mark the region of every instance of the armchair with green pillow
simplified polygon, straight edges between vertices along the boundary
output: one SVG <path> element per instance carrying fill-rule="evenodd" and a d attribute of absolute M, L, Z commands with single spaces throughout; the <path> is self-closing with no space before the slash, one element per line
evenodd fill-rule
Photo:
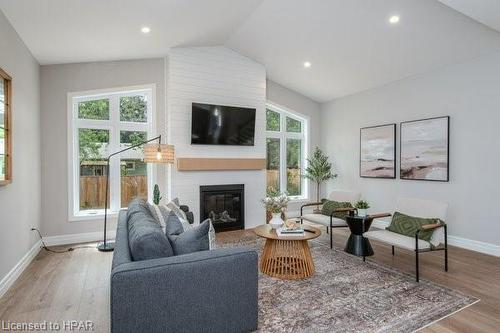
<path fill-rule="evenodd" d="M 377 230 L 365 232 L 363 236 L 371 240 L 375 240 L 392 246 L 392 255 L 395 255 L 394 248 L 397 247 L 415 252 L 416 268 L 416 281 L 419 282 L 419 254 L 424 252 L 435 251 L 444 251 L 445 267 L 445 271 L 448 271 L 447 230 L 446 219 L 448 204 L 440 202 L 428 200 L 412 198 L 400 198 L 397 203 L 396 211 L 393 215 L 390 225 L 384 230 Z"/>
<path fill-rule="evenodd" d="M 321 202 L 313 203 L 309 203 L 301 206 L 301 217 L 300 215 L 301 223 L 307 221 L 325 226 L 327 231 L 330 235 L 330 247 L 333 248 L 333 240 L 332 229 L 335 228 L 348 227 L 345 221 L 345 216 L 350 213 L 355 211 L 354 204 L 360 197 L 360 193 L 351 191 L 332 191 L 329 196 L 328 199 Z M 306 209 L 310 209 L 321 205 L 321 213 L 305 212 Z"/>

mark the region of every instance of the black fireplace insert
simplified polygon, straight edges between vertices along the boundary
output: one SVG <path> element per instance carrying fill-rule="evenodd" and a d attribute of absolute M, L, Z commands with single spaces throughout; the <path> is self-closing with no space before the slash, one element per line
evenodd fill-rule
<path fill-rule="evenodd" d="M 218 185 L 200 186 L 200 214 L 201 222 L 209 217 L 212 221 L 215 231 L 223 231 L 244 229 L 244 184 L 235 184 L 233 185 Z"/>

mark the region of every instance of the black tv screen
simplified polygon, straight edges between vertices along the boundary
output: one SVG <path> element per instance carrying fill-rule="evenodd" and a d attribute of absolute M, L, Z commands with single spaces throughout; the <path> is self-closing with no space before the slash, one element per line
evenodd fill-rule
<path fill-rule="evenodd" d="M 236 107 L 196 103 L 192 103 L 192 121 L 191 144 L 218 145 L 235 145 L 254 146 L 255 122 L 255 117 L 256 109 L 250 108 Z"/>

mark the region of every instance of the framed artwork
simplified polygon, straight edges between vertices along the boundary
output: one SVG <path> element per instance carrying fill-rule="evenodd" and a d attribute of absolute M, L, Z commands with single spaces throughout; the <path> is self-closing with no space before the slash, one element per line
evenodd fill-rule
<path fill-rule="evenodd" d="M 385 178 L 392 179 L 396 178 L 396 124 L 388 124 L 384 125 L 361 128 L 360 131 L 360 177 L 371 178 Z"/>
<path fill-rule="evenodd" d="M 0 67 L 0 186 L 9 184 L 12 180 L 12 147 L 11 140 L 12 136 L 11 123 L 11 98 L 12 94 L 11 87 L 11 77 L 4 71 Z"/>
<path fill-rule="evenodd" d="M 440 117 L 404 122 L 400 125 L 401 140 L 400 163 L 400 178 L 410 180 L 421 180 L 449 182 L 449 116 Z"/>

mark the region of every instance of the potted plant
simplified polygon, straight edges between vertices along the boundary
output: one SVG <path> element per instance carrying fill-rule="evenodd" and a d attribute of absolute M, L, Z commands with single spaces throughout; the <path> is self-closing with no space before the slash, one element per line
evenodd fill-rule
<path fill-rule="evenodd" d="M 284 222 L 282 217 L 287 207 L 289 199 L 286 193 L 282 193 L 272 188 L 268 188 L 267 193 L 267 197 L 261 200 L 268 214 L 272 215 L 272 218 L 268 222 L 272 228 L 277 229 L 282 226 Z"/>
<path fill-rule="evenodd" d="M 160 201 L 162 198 L 160 192 L 159 187 L 156 183 L 154 186 L 153 195 L 153 202 L 155 205 L 159 205 Z"/>
<path fill-rule="evenodd" d="M 312 181 L 316 183 L 316 202 L 319 202 L 320 198 L 320 187 L 322 183 L 330 179 L 334 179 L 338 175 L 334 173 L 332 169 L 332 164 L 328 161 L 328 157 L 323 153 L 319 147 L 316 147 L 313 154 L 312 158 L 307 158 L 307 166 L 304 171 L 303 177 Z"/>
<path fill-rule="evenodd" d="M 360 200 L 355 203 L 355 208 L 357 209 L 358 215 L 363 217 L 367 216 L 367 209 L 371 208 L 368 202 L 363 200 Z"/>

